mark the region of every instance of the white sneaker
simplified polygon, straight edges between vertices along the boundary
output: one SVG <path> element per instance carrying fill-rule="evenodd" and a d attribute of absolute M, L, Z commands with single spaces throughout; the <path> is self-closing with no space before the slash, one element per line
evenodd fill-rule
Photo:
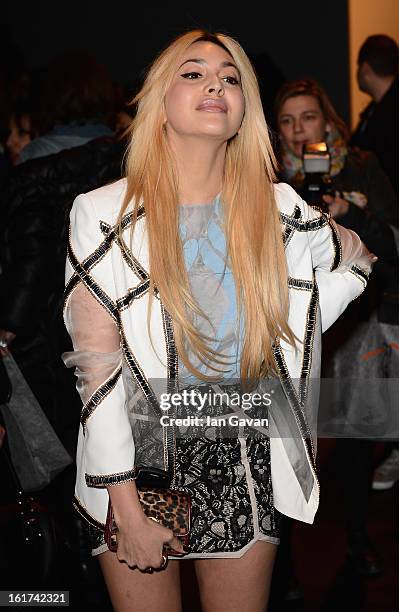
<path fill-rule="evenodd" d="M 394 486 L 395 482 L 399 480 L 399 449 L 394 449 L 385 461 L 376 468 L 373 475 L 372 488 L 374 490 L 386 490 Z"/>

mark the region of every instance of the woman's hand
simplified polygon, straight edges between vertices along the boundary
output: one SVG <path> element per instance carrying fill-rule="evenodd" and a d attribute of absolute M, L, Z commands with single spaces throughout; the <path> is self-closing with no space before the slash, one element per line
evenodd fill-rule
<path fill-rule="evenodd" d="M 5 356 L 9 353 L 8 346 L 15 338 L 17 336 L 12 332 L 1 329 L 0 332 L 0 357 L 4 357 Z"/>
<path fill-rule="evenodd" d="M 160 524 L 145 516 L 141 509 L 141 516 L 136 513 L 132 513 L 128 520 L 118 525 L 117 542 L 118 540 L 117 557 L 120 562 L 125 562 L 132 568 L 137 568 L 142 571 L 147 571 L 153 569 L 162 569 L 165 565 L 163 554 L 163 548 L 166 543 L 174 550 L 178 552 L 184 553 L 181 542 L 174 536 L 173 532 Z"/>
<path fill-rule="evenodd" d="M 331 217 L 334 218 L 347 214 L 349 207 L 349 202 L 340 197 L 339 192 L 336 192 L 335 196 L 327 195 L 323 195 L 323 200 L 328 206 Z"/>
<path fill-rule="evenodd" d="M 184 553 L 181 542 L 174 536 L 173 532 L 156 522 L 146 517 L 140 504 L 136 486 L 134 480 L 116 485 L 108 486 L 107 489 L 110 496 L 118 531 L 117 538 L 118 546 L 116 555 L 119 561 L 125 562 L 132 568 L 136 567 L 140 570 L 159 569 L 164 566 L 163 551 L 164 544 L 168 544 L 176 552 Z"/>

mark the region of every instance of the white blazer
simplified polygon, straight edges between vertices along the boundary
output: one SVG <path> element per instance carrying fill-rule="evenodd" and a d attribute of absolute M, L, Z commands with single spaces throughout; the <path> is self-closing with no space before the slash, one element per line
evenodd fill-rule
<path fill-rule="evenodd" d="M 122 180 L 77 197 L 71 210 L 70 240 L 66 268 L 65 323 L 74 340 L 74 332 L 70 309 L 71 297 L 81 282 L 91 292 L 114 328 L 119 330 L 121 351 L 110 372 L 84 400 L 78 441 L 75 507 L 92 525 L 104 527 L 108 502 L 106 486 L 132 479 L 135 455 L 134 441 L 128 415 L 125 373 L 134 379 L 147 398 L 154 394 L 149 381 L 173 376 L 178 361 L 170 318 L 158 296 L 154 299 L 151 320 L 153 347 L 147 333 L 147 307 L 149 296 L 149 264 L 144 209 L 140 211 L 133 237 L 131 253 L 127 246 L 130 242 L 131 212 L 125 215 L 123 221 L 123 241 L 119 239 L 116 221 L 125 194 L 126 180 Z M 280 211 L 289 275 L 289 324 L 297 339 L 297 350 L 282 341 L 274 347 L 274 355 L 288 409 L 272 411 L 269 416 L 272 482 L 275 507 L 285 515 L 307 522 L 312 523 L 319 503 L 319 486 L 315 469 L 315 453 L 314 406 L 317 401 L 317 391 L 312 399 L 310 380 L 319 378 L 321 350 L 321 332 L 330 327 L 351 301 L 365 289 L 372 258 L 356 234 L 337 225 L 328 214 L 309 206 L 287 184 L 275 184 L 275 196 Z M 292 435 L 284 434 L 288 428 Z M 69 365 L 78 364 L 72 359 Z"/>

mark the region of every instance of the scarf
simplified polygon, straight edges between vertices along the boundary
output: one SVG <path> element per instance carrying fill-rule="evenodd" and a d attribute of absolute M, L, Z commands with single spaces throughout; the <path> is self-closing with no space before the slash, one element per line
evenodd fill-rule
<path fill-rule="evenodd" d="M 334 177 L 340 173 L 345 163 L 346 156 L 348 152 L 346 144 L 344 140 L 336 128 L 334 126 L 327 134 L 326 141 L 331 158 L 330 176 Z M 302 158 L 297 156 L 289 149 L 284 140 L 280 136 L 282 155 L 282 161 L 283 177 L 289 184 L 300 185 L 304 179 L 304 175 Z"/>

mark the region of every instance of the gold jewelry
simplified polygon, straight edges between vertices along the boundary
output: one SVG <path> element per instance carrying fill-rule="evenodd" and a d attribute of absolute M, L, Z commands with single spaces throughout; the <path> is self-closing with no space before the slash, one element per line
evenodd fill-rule
<path fill-rule="evenodd" d="M 164 569 L 166 566 L 168 562 L 168 556 L 164 554 L 162 556 L 162 564 L 160 565 L 160 569 Z"/>

